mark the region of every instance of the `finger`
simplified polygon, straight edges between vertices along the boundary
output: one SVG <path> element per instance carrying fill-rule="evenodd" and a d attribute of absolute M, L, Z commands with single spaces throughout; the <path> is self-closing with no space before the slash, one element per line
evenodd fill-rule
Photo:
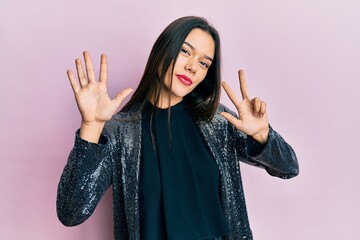
<path fill-rule="evenodd" d="M 107 57 L 104 53 L 103 55 L 102 53 L 100 63 L 100 67 L 99 82 L 102 82 L 107 83 L 108 74 L 108 70 Z"/>
<path fill-rule="evenodd" d="M 75 94 L 80 91 L 80 87 L 77 82 L 75 77 L 71 70 L 67 70 L 68 79 L 69 79 L 71 86 Z"/>
<path fill-rule="evenodd" d="M 235 94 L 230 87 L 224 80 L 222 83 L 222 86 L 229 98 L 236 107 L 238 106 L 240 102 L 239 101 Z"/>
<path fill-rule="evenodd" d="M 262 101 L 261 103 L 260 116 L 261 117 L 263 117 L 265 115 L 266 111 L 266 102 Z"/>
<path fill-rule="evenodd" d="M 91 57 L 89 53 L 90 52 L 84 51 L 83 54 L 85 62 L 86 71 L 87 77 L 89 83 L 94 82 L 95 82 L 95 76 L 92 62 Z"/>
<path fill-rule="evenodd" d="M 221 115 L 228 121 L 233 125 L 234 125 L 236 129 L 241 130 L 242 130 L 243 124 L 243 122 L 232 115 L 226 112 L 221 112 Z"/>
<path fill-rule="evenodd" d="M 253 107 L 253 114 L 255 115 L 259 115 L 259 114 L 261 107 L 261 102 L 260 98 L 257 97 L 251 100 Z"/>
<path fill-rule="evenodd" d="M 134 89 L 128 88 L 124 90 L 117 94 L 117 95 L 113 100 L 113 101 L 115 105 L 117 109 L 123 101 L 133 90 Z"/>
<path fill-rule="evenodd" d="M 239 78 L 240 89 L 243 100 L 247 99 L 251 99 L 249 97 L 247 85 L 244 72 L 243 70 L 239 70 L 238 72 Z"/>
<path fill-rule="evenodd" d="M 83 87 L 87 85 L 87 81 L 85 76 L 84 73 L 82 66 L 81 60 L 78 58 L 75 60 L 77 72 L 78 77 L 81 87 Z"/>

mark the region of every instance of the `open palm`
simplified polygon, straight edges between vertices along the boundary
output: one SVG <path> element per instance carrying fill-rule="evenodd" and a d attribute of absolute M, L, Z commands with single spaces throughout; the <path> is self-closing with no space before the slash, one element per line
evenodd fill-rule
<path fill-rule="evenodd" d="M 106 54 L 101 54 L 100 72 L 99 81 L 96 81 L 91 58 L 89 53 L 85 51 L 83 54 L 86 68 L 86 77 L 85 75 L 80 58 L 75 60 L 79 84 L 71 70 L 66 71 L 75 95 L 77 104 L 82 117 L 82 122 L 86 124 L 99 123 L 103 123 L 111 119 L 111 118 L 115 113 L 126 96 L 131 93 L 132 89 L 129 88 L 122 91 L 113 99 L 110 98 L 107 91 L 108 67 Z"/>

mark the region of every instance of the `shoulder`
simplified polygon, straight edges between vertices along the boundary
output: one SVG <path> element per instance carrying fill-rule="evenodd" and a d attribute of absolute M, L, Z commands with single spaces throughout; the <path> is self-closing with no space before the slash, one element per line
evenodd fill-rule
<path fill-rule="evenodd" d="M 126 134 L 129 136 L 140 129 L 141 121 L 141 112 L 138 111 L 139 108 L 131 108 L 130 110 L 126 111 L 120 111 L 113 116 L 110 120 L 106 122 L 104 129 L 104 132 L 108 137 L 116 139 L 119 138 L 119 135 Z"/>
<path fill-rule="evenodd" d="M 211 121 L 222 122 L 226 123 L 226 124 L 228 123 L 226 119 L 221 115 L 222 112 L 226 112 L 232 114 L 230 115 L 236 116 L 236 113 L 229 109 L 228 107 L 221 103 L 220 102 L 215 113 L 212 119 L 211 120 Z"/>
<path fill-rule="evenodd" d="M 140 110 L 141 104 L 134 104 L 131 108 L 125 111 L 120 111 L 115 114 L 112 118 L 112 119 L 108 121 L 110 125 L 125 123 L 137 122 L 137 121 L 141 120 L 141 112 Z"/>
<path fill-rule="evenodd" d="M 214 115 L 211 119 L 207 120 L 203 120 L 199 121 L 200 126 L 201 125 L 204 125 L 208 127 L 213 127 L 217 129 L 219 128 L 223 129 L 223 128 L 228 126 L 228 122 L 221 114 L 222 112 L 226 112 L 236 116 L 236 114 L 231 110 L 227 107 L 221 103 L 219 103 L 219 104 L 216 111 Z"/>
<path fill-rule="evenodd" d="M 236 116 L 236 113 L 229 109 L 228 107 L 221 103 L 219 103 L 217 110 L 215 114 L 216 115 L 220 115 L 221 112 L 226 112 L 231 114 L 235 116 Z"/>
<path fill-rule="evenodd" d="M 236 116 L 236 113 L 224 105 L 220 103 L 219 104 L 216 111 L 214 115 L 211 119 L 207 120 L 202 120 L 197 122 L 200 129 L 204 136 L 207 141 L 214 142 L 223 146 L 230 144 L 230 142 L 234 140 L 235 133 L 238 133 L 235 135 L 244 138 L 246 136 L 241 132 L 236 130 L 236 128 L 225 119 L 221 114 L 222 112 L 226 112 Z"/>

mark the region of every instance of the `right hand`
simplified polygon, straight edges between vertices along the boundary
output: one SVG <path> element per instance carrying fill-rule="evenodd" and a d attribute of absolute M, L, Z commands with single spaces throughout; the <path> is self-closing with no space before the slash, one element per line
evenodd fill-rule
<path fill-rule="evenodd" d="M 110 98 L 107 91 L 108 67 L 106 54 L 102 54 L 101 57 L 99 81 L 96 81 L 91 58 L 89 53 L 86 51 L 83 53 L 86 67 L 86 76 L 85 76 L 82 65 L 81 60 L 78 58 L 75 60 L 79 84 L 71 70 L 67 70 L 67 74 L 71 85 L 75 95 L 76 101 L 82 117 L 82 125 L 102 125 L 112 117 L 124 99 L 133 91 L 130 87 L 122 91 L 113 99 Z"/>

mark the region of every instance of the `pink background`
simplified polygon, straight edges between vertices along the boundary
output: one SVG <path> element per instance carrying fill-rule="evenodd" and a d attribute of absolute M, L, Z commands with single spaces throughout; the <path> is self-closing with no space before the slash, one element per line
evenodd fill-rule
<path fill-rule="evenodd" d="M 73 142 L 74 134 L 80 123 L 80 118 L 66 74 L 66 69 L 74 67 L 74 59 L 81 56 L 83 50 L 90 51 L 98 69 L 99 55 L 107 52 L 110 66 L 109 90 L 112 96 L 125 87 L 136 87 L 152 45 L 163 28 L 176 18 L 186 15 L 199 15 L 208 18 L 220 32 L 222 38 L 223 60 L 223 76 L 233 88 L 238 88 L 237 68 L 245 68 L 251 97 L 258 96 L 267 101 L 270 123 L 295 148 L 300 164 L 300 176 L 290 180 L 281 180 L 267 175 L 265 171 L 241 164 L 250 221 L 256 240 L 345 239 L 360 239 L 360 179 L 359 175 L 360 161 L 358 152 L 359 144 L 359 102 L 357 96 L 360 89 L 360 2 L 356 0 L 312 0 L 292 1 L 284 0 L 262 1 L 258 0 L 220 1 L 137 1 L 93 0 L 69 1 L 34 0 L 30 1 L 12 0 L 2 2 L 0 8 L 0 121 L 1 145 L 0 191 L 0 239 L 12 240 L 25 239 L 77 239 L 82 240 L 113 239 L 111 192 L 107 193 L 92 217 L 82 225 L 71 228 L 62 226 L 56 216 L 55 204 L 57 184 Z M 232 107 L 224 93 L 222 101 Z"/>

